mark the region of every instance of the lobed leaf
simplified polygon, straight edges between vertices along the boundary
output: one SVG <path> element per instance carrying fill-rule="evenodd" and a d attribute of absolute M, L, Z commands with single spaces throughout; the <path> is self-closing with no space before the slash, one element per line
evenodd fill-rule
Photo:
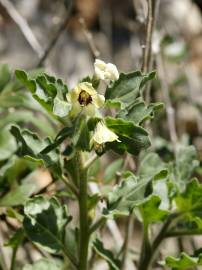
<path fill-rule="evenodd" d="M 150 143 L 147 131 L 141 127 L 134 125 L 134 123 L 130 121 L 123 120 L 118 118 L 106 117 L 105 120 L 107 127 L 117 134 L 119 138 L 120 142 L 115 141 L 110 143 L 107 143 L 107 149 L 111 149 L 120 154 L 123 154 L 124 152 L 128 152 L 134 155 L 138 155 L 141 150 L 149 147 Z"/>
<path fill-rule="evenodd" d="M 112 252 L 109 250 L 105 248 L 104 247 L 102 242 L 98 239 L 96 239 L 93 244 L 93 246 L 96 252 L 97 253 L 104 259 L 105 259 L 111 268 L 109 269 L 116 270 L 120 270 L 121 263 L 120 262 L 117 258 L 116 260 Z"/>
<path fill-rule="evenodd" d="M 45 198 L 41 196 L 37 196 L 34 198 L 29 200 L 26 204 L 24 208 L 24 213 L 25 215 L 23 223 L 24 228 L 27 235 L 31 241 L 45 249 L 49 252 L 54 253 L 58 253 L 64 250 L 64 242 L 65 227 L 67 223 L 72 219 L 68 216 L 67 209 L 59 203 L 57 199 L 53 197 L 49 199 Z"/>

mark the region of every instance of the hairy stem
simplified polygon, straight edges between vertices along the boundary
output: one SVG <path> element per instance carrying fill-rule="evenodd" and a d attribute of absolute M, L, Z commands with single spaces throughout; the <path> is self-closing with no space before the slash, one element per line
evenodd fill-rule
<path fill-rule="evenodd" d="M 139 270 L 144 270 L 148 269 L 149 263 L 150 263 L 150 259 L 152 254 L 151 246 L 149 238 L 149 229 L 148 224 L 144 224 L 143 233 L 143 238 L 141 252 L 139 264 Z"/>
<path fill-rule="evenodd" d="M 81 154 L 80 152 L 77 157 L 78 161 L 79 169 L 79 200 L 80 220 L 80 240 L 79 261 L 79 265 L 78 269 L 81 270 L 87 270 L 88 268 L 88 255 L 89 235 L 88 212 L 87 205 L 87 171 L 85 168 L 84 170 Z"/>
<path fill-rule="evenodd" d="M 139 267 L 138 269 L 141 270 L 145 270 L 149 269 L 149 268 L 156 253 L 160 245 L 166 236 L 167 231 L 170 225 L 172 220 L 175 218 L 173 215 L 170 215 L 167 220 L 163 225 L 160 231 L 154 240 L 152 244 L 150 244 L 148 234 L 148 226 L 145 226 L 144 231 L 144 236 L 140 260 Z"/>
<path fill-rule="evenodd" d="M 121 270 L 125 269 L 126 265 L 127 258 L 129 246 L 129 242 L 132 235 L 134 221 L 133 216 L 131 213 L 130 216 L 128 218 L 126 226 L 125 238 L 123 246 L 123 254 L 121 264 Z"/>

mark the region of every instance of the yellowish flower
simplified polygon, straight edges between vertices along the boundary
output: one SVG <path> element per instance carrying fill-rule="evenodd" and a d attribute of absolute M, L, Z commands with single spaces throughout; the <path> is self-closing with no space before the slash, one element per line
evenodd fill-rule
<path fill-rule="evenodd" d="M 119 76 L 119 73 L 116 66 L 115 65 L 110 63 L 106 63 L 103 61 L 99 59 L 96 59 L 94 64 L 95 72 L 96 76 L 100 79 L 106 81 L 108 84 L 111 80 L 112 81 L 118 80 Z"/>
<path fill-rule="evenodd" d="M 93 136 L 91 140 L 91 145 L 96 144 L 101 145 L 105 143 L 110 142 L 116 141 L 120 142 L 117 135 L 112 131 L 102 122 L 98 122 L 95 129 Z"/>
<path fill-rule="evenodd" d="M 89 116 L 93 116 L 96 114 L 96 110 L 102 107 L 105 101 L 105 99 L 103 95 L 99 95 L 93 87 L 91 83 L 85 82 L 81 82 L 83 83 L 80 83 L 73 89 L 67 94 L 67 100 L 71 103 L 72 107 L 70 114 L 71 116 L 75 116 L 82 111 L 87 115 Z"/>

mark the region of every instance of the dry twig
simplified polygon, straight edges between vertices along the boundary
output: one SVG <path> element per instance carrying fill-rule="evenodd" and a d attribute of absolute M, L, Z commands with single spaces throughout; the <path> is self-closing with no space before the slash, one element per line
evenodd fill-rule
<path fill-rule="evenodd" d="M 30 27 L 27 22 L 20 14 L 12 3 L 8 0 L 0 0 L 0 2 L 10 16 L 13 20 L 18 26 L 26 39 L 34 51 L 37 53 L 38 57 L 41 57 L 44 52 L 43 49 L 38 41 Z"/>
<path fill-rule="evenodd" d="M 67 12 L 66 16 L 64 20 L 60 26 L 58 30 L 50 42 L 48 46 L 41 57 L 37 65 L 37 67 L 42 67 L 45 61 L 48 57 L 50 53 L 58 41 L 62 33 L 65 31 L 70 19 L 71 11 L 72 13 L 73 4 L 73 0 L 71 0 L 67 8 Z"/>
<path fill-rule="evenodd" d="M 92 53 L 94 57 L 94 58 L 98 58 L 100 55 L 100 53 L 95 44 L 92 33 L 88 30 L 85 22 L 84 18 L 80 18 L 79 21 L 80 24 L 82 28 L 82 30 L 86 39 L 88 43 Z"/>

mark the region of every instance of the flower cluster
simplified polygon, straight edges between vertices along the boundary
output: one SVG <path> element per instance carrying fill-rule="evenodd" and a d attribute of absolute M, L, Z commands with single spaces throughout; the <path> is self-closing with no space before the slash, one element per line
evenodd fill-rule
<path fill-rule="evenodd" d="M 81 82 L 73 89 L 67 94 L 67 100 L 71 105 L 70 117 L 76 117 L 79 113 L 83 113 L 88 116 L 91 117 L 95 116 L 100 108 L 103 107 L 105 101 L 105 97 L 97 92 L 94 88 L 92 84 L 88 82 Z M 102 120 L 96 125 L 94 133 L 91 140 L 91 146 L 97 146 L 104 145 L 106 142 L 119 141 L 117 135 L 109 129 L 106 126 Z M 95 69 L 95 73 L 98 79 L 103 80 L 108 83 L 111 81 L 116 81 L 119 77 L 119 73 L 115 65 L 108 63 L 106 64 L 103 60 L 96 59 L 94 65 Z"/>
<path fill-rule="evenodd" d="M 119 73 L 116 66 L 113 64 L 109 63 L 105 63 L 104 61 L 97 59 L 96 58 L 94 65 L 95 69 L 95 73 L 98 78 L 105 81 L 105 82 L 110 83 L 108 82 L 118 80 L 119 76 Z"/>

